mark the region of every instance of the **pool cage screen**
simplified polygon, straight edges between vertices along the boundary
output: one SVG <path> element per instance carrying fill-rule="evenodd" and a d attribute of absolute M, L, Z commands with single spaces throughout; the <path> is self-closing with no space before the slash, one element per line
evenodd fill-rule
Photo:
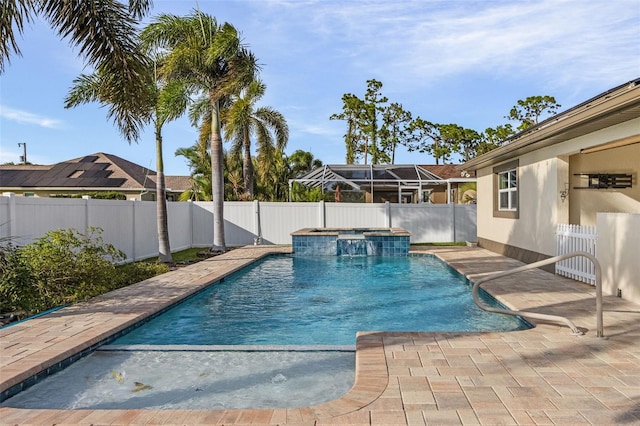
<path fill-rule="evenodd" d="M 429 202 L 429 194 L 436 188 L 449 185 L 447 181 L 417 165 L 326 165 L 312 171 L 305 175 L 298 178 L 289 180 L 289 201 L 292 201 L 293 185 L 297 183 L 308 189 L 320 188 L 326 199 L 337 202 L 368 203 L 380 203 L 388 201 L 394 203 L 418 203 Z"/>

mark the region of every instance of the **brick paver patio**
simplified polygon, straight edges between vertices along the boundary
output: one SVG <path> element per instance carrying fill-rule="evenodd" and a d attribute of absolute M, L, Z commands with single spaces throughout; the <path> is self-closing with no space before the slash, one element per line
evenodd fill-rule
<path fill-rule="evenodd" d="M 484 287 L 506 306 L 514 309 L 565 315 L 587 333 L 575 337 L 565 325 L 539 323 L 531 330 L 503 333 L 414 333 L 362 332 L 358 334 L 356 348 L 356 378 L 354 387 L 340 399 L 307 408 L 246 410 L 33 410 L 0 407 L 0 423 L 5 424 L 187 424 L 421 425 L 430 424 L 532 425 L 545 424 L 640 425 L 640 306 L 612 296 L 604 296 L 605 339 L 595 337 L 595 299 L 593 287 L 538 270 L 489 282 Z M 49 368 L 168 305 L 269 253 L 290 251 L 290 246 L 260 246 L 242 248 L 50 314 L 0 330 L 0 391 L 4 391 Z M 472 280 L 485 274 L 522 265 L 516 261 L 479 248 L 454 247 L 438 248 L 413 248 L 435 254 Z"/>

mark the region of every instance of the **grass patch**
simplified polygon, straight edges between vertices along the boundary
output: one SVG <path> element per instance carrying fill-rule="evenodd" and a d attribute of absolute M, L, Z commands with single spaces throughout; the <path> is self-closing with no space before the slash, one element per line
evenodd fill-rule
<path fill-rule="evenodd" d="M 195 247 L 172 253 L 172 257 L 173 263 L 177 263 L 198 261 L 203 260 L 203 257 L 198 257 L 198 253 L 208 251 L 208 247 Z M 146 262 L 159 262 L 159 257 L 155 257 L 144 260 Z M 230 251 L 234 249 L 234 247 L 227 247 L 227 251 Z"/>
<path fill-rule="evenodd" d="M 172 253 L 172 259 L 174 263 L 186 262 L 190 261 L 201 260 L 197 257 L 197 253 L 205 250 L 206 252 L 207 248 L 190 248 L 184 250 Z M 143 262 L 154 263 L 159 263 L 159 257 L 153 257 L 143 260 Z"/>

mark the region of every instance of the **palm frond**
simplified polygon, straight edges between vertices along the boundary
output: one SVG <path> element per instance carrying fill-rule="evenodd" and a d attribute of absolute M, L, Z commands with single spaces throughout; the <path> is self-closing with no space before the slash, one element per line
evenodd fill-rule
<path fill-rule="evenodd" d="M 4 0 L 0 9 L 0 74 L 4 71 L 5 63 L 9 65 L 12 52 L 21 57 L 21 53 L 14 32 L 14 27 L 18 34 L 22 34 L 24 29 L 24 24 L 30 22 L 36 11 L 36 1 L 32 0 Z"/>

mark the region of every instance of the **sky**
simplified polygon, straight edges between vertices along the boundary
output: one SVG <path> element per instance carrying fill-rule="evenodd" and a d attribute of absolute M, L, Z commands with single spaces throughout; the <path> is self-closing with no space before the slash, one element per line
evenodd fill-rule
<path fill-rule="evenodd" d="M 187 0 L 179 1 L 155 0 L 145 23 L 164 13 L 186 16 L 197 7 L 220 22 L 232 23 L 261 65 L 260 77 L 268 89 L 258 106 L 269 106 L 284 114 L 290 133 L 286 154 L 302 148 L 327 165 L 345 163 L 344 135 L 347 123 L 328 118 L 342 110 L 342 95 L 349 92 L 363 99 L 369 78 L 384 83 L 380 93 L 416 116 L 435 123 L 453 123 L 479 131 L 509 122 L 505 117 L 518 100 L 537 95 L 553 95 L 563 111 L 619 85 L 640 77 L 640 0 L 388 0 Z M 27 25 L 18 42 L 23 56 L 13 55 L 0 78 L 0 164 L 19 161 L 24 149 L 18 143 L 27 143 L 27 161 L 36 164 L 52 164 L 99 152 L 111 153 L 155 170 L 155 144 L 152 127 L 147 128 L 137 143 L 129 144 L 107 117 L 106 109 L 94 103 L 65 110 L 63 102 L 76 76 L 91 72 L 74 46 L 59 37 L 45 21 L 37 20 Z M 165 173 L 169 175 L 189 175 L 185 158 L 173 155 L 178 148 L 192 146 L 198 134 L 185 117 L 164 126 Z M 400 149 L 395 156 L 398 164 L 433 164 L 433 159 L 425 154 Z"/>

